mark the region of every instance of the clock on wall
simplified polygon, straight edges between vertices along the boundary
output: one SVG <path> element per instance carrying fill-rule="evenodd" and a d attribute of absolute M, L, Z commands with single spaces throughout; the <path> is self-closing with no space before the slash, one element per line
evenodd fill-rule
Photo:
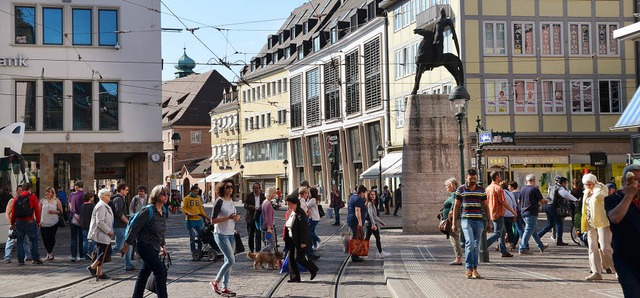
<path fill-rule="evenodd" d="M 150 155 L 150 159 L 154 162 L 159 162 L 161 159 L 161 155 L 159 153 L 155 152 Z"/>

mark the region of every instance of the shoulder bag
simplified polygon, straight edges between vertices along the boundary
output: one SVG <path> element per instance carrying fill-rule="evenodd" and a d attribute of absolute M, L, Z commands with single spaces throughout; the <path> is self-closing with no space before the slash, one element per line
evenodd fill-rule
<path fill-rule="evenodd" d="M 349 241 L 349 253 L 353 256 L 368 256 L 369 246 L 369 240 L 364 240 L 363 231 L 362 232 L 362 227 L 358 227 L 356 230 L 355 238 L 350 240 Z"/>
<path fill-rule="evenodd" d="M 145 288 L 150 291 L 154 293 L 156 293 L 155 284 L 155 278 L 156 280 L 154 273 L 152 272 L 149 277 L 146 284 Z M 165 267 L 165 269 L 168 273 L 169 268 L 172 264 L 170 255 L 167 252 L 166 256 L 162 256 L 162 262 Z"/>

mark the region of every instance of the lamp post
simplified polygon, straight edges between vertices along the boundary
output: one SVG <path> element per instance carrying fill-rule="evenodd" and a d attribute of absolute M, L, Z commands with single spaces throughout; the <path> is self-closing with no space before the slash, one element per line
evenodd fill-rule
<path fill-rule="evenodd" d="M 376 150 L 378 158 L 379 168 L 379 180 L 378 193 L 380 193 L 382 189 L 382 170 L 381 166 L 382 162 L 382 157 L 384 154 L 384 148 L 380 143 L 378 146 L 377 144 Z"/>
<path fill-rule="evenodd" d="M 243 172 L 245 167 L 242 163 L 240 166 L 241 177 L 240 178 L 240 186 L 241 195 L 240 200 L 243 200 L 244 196 L 244 185 Z"/>
<path fill-rule="evenodd" d="M 288 193 L 288 178 L 287 173 L 288 175 L 287 168 L 289 163 L 287 159 L 284 159 L 283 161 L 284 171 L 285 179 L 284 177 L 283 189 L 283 193 Z"/>
<path fill-rule="evenodd" d="M 329 152 L 328 156 L 328 160 L 330 165 L 329 167 L 330 171 L 330 182 L 328 187 L 329 193 L 331 193 L 333 184 L 334 184 L 334 167 L 335 155 L 333 152 Z M 336 185 L 337 187 L 337 183 L 336 181 Z"/>
<path fill-rule="evenodd" d="M 458 137 L 458 144 L 460 156 L 460 171 L 461 183 L 465 180 L 464 167 L 464 147 L 463 130 L 462 122 L 465 116 L 465 107 L 466 101 L 470 100 L 470 96 L 464 86 L 458 85 L 452 91 L 449 96 L 449 99 L 452 103 L 457 109 L 455 116 L 458 123 L 459 132 Z"/>

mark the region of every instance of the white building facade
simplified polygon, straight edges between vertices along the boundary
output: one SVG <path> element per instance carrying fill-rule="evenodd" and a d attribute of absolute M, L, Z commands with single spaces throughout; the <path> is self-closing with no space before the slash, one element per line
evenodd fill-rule
<path fill-rule="evenodd" d="M 105 179 L 124 181 L 133 189 L 138 183 L 151 187 L 162 182 L 161 160 L 157 156 L 162 156 L 161 89 L 161 52 L 160 15 L 147 8 L 125 2 L 104 0 L 70 1 L 48 0 L 42 1 L 24 0 L 19 2 L 5 1 L 0 2 L 0 27 L 5 28 L 0 35 L 0 101 L 4 103 L 0 113 L 0 127 L 13 122 L 25 122 L 26 128 L 23 152 L 28 162 L 30 178 L 40 195 L 48 185 L 69 190 L 74 180 L 84 180 L 86 189 L 94 189 L 93 182 Z M 160 1 L 145 1 L 145 6 L 160 11 Z"/>

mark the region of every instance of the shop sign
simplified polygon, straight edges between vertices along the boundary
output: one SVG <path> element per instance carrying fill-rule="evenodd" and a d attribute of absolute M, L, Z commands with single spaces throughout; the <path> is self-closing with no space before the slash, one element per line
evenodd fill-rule
<path fill-rule="evenodd" d="M 479 132 L 479 143 L 482 144 L 491 144 L 492 138 L 492 132 L 490 131 Z"/>
<path fill-rule="evenodd" d="M 507 158 L 505 157 L 488 157 L 487 161 L 487 166 L 490 168 L 495 166 L 500 167 L 506 167 L 507 163 Z"/>
<path fill-rule="evenodd" d="M 0 67 L 27 67 L 27 61 L 28 59 L 23 57 L 22 55 L 19 55 L 15 58 L 0 58 Z"/>
<path fill-rule="evenodd" d="M 531 157 L 510 157 L 509 159 L 511 164 L 522 164 L 526 165 L 531 164 L 568 164 L 568 156 L 533 156 Z"/>
<path fill-rule="evenodd" d="M 590 164 L 593 166 L 602 166 L 607 164 L 607 154 L 603 152 L 591 152 L 590 155 Z"/>
<path fill-rule="evenodd" d="M 478 136 L 479 144 L 482 145 L 515 145 L 515 132 L 496 132 L 492 131 L 483 131 L 479 132 Z"/>

